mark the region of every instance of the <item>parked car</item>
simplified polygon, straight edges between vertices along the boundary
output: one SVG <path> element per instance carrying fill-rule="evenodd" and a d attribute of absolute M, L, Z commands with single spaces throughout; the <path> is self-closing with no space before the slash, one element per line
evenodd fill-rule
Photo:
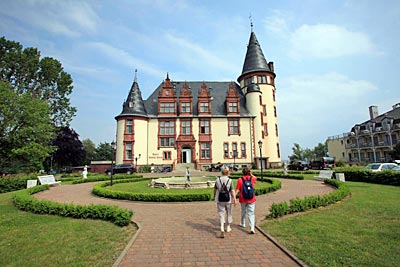
<path fill-rule="evenodd" d="M 296 161 L 298 162 L 294 162 L 288 165 L 288 169 L 291 170 L 308 170 L 310 168 L 308 162 L 304 161 Z"/>
<path fill-rule="evenodd" d="M 372 164 L 368 164 L 365 168 L 367 170 L 369 170 L 373 172 L 378 172 L 383 171 L 390 170 L 398 166 L 397 164 L 393 163 L 370 163 Z"/>
<path fill-rule="evenodd" d="M 397 166 L 391 169 L 393 171 L 400 172 L 400 166 Z"/>
<path fill-rule="evenodd" d="M 111 175 L 111 173 L 115 174 L 120 173 L 132 174 L 132 173 L 136 172 L 136 166 L 135 166 L 132 164 L 118 164 L 113 167 L 113 173 L 111 168 L 106 169 L 105 172 L 106 174 Z"/>
<path fill-rule="evenodd" d="M 335 166 L 335 159 L 332 157 L 321 157 L 316 159 L 315 159 L 310 162 L 310 169 L 316 169 L 320 170 L 327 169 L 333 169 Z"/>

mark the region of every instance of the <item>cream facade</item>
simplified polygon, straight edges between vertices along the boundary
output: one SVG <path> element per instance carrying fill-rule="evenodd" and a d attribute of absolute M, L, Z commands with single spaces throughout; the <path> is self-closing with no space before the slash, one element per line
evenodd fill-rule
<path fill-rule="evenodd" d="M 400 137 L 400 103 L 392 105 L 392 109 L 380 115 L 379 115 L 377 106 L 370 106 L 369 109 L 370 119 L 364 122 L 357 124 L 352 127 L 350 132 L 342 134 L 341 136 L 328 137 L 327 141 L 328 147 L 329 155 L 346 162 L 355 163 L 389 162 L 394 160 L 390 154 L 395 146 L 399 143 Z"/>
<path fill-rule="evenodd" d="M 265 168 L 281 164 L 279 142 L 277 111 L 276 100 L 275 75 L 272 61 L 267 63 L 253 30 L 250 37 L 243 69 L 237 83 L 229 81 L 216 82 L 176 81 L 171 80 L 168 74 L 166 78 L 146 100 L 142 99 L 136 74 L 132 87 L 124 104 L 121 114 L 116 117 L 117 123 L 117 134 L 116 164 L 131 163 L 140 166 L 163 166 L 168 165 L 175 169 L 181 165 L 188 166 L 198 169 L 208 169 L 212 164 L 223 163 L 241 167 L 248 166 L 254 163 Z M 262 142 L 261 148 L 258 141 Z"/>

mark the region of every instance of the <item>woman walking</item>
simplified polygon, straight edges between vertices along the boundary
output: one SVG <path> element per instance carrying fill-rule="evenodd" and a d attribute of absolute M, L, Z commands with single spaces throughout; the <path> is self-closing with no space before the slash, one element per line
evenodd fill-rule
<path fill-rule="evenodd" d="M 246 227 L 246 215 L 247 215 L 250 228 L 250 234 L 255 234 L 255 209 L 256 197 L 254 193 L 254 186 L 256 182 L 257 178 L 251 174 L 250 168 L 244 168 L 242 172 L 243 176 L 240 178 L 238 180 L 236 188 L 236 194 L 240 192 L 239 198 L 239 202 L 241 205 L 241 221 L 240 226 L 244 228 Z"/>

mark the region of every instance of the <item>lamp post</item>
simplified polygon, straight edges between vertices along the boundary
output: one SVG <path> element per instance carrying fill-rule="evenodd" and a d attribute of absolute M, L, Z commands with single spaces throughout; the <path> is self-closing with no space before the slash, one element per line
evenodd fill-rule
<path fill-rule="evenodd" d="M 137 163 L 138 159 L 142 158 L 141 157 L 141 154 L 139 154 L 139 155 L 135 157 L 134 155 L 135 163 L 136 173 L 138 169 L 137 168 Z"/>
<path fill-rule="evenodd" d="M 231 156 L 233 156 L 234 161 L 233 168 L 232 168 L 234 172 L 235 170 L 235 161 L 236 155 L 236 151 L 235 149 L 232 153 L 231 151 Z"/>
<path fill-rule="evenodd" d="M 260 140 L 259 139 L 258 144 L 260 152 L 260 159 L 261 175 L 261 181 L 263 181 L 263 173 L 262 158 L 262 141 Z"/>
<path fill-rule="evenodd" d="M 110 186 L 114 185 L 113 184 L 113 176 L 114 168 L 113 170 L 114 161 L 115 153 L 114 153 L 116 148 L 116 144 L 113 140 L 111 143 L 112 156 L 111 167 L 110 183 Z"/>

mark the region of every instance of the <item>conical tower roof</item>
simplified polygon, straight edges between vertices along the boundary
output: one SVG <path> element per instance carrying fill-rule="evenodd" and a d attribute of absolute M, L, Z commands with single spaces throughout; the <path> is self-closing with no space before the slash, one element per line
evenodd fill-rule
<path fill-rule="evenodd" d="M 141 93 L 137 80 L 137 72 L 135 69 L 135 76 L 134 81 L 131 87 L 130 91 L 126 100 L 123 104 L 123 109 L 120 115 L 116 116 L 118 117 L 123 116 L 142 116 L 147 117 L 147 113 L 144 104 L 141 94 Z"/>
<path fill-rule="evenodd" d="M 271 72 L 271 71 L 265 58 L 260 45 L 255 34 L 252 30 L 251 33 L 248 46 L 247 47 L 246 57 L 245 58 L 243 67 L 242 72 L 238 80 L 243 76 L 249 73 L 259 71 L 266 71 Z"/>

